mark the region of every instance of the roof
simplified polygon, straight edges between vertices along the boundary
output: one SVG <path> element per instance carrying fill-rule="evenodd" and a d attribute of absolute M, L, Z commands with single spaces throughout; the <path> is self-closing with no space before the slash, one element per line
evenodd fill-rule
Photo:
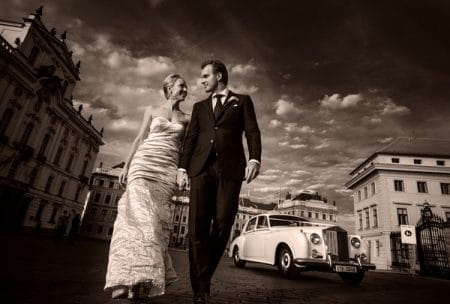
<path fill-rule="evenodd" d="M 383 148 L 377 151 L 378 154 L 393 154 L 410 155 L 425 156 L 446 157 L 450 157 L 450 139 L 441 139 L 423 138 L 403 137 L 399 137 Z"/>
<path fill-rule="evenodd" d="M 383 147 L 375 152 L 368 158 L 364 162 L 359 165 L 350 173 L 351 175 L 358 170 L 368 161 L 374 157 L 379 154 L 386 154 L 425 157 L 435 157 L 450 158 L 450 139 L 421 138 L 407 137 L 398 137 L 389 144 Z"/>
<path fill-rule="evenodd" d="M 252 202 L 250 199 L 246 198 L 240 198 L 240 200 L 239 204 L 244 207 L 251 207 L 257 209 L 269 211 L 274 209 L 276 205 L 276 203 L 264 204 L 265 203 Z"/>

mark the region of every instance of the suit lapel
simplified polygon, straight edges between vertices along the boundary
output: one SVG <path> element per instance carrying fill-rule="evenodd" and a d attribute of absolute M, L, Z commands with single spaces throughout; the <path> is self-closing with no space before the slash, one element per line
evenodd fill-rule
<path fill-rule="evenodd" d="M 212 100 L 212 96 L 210 96 L 205 100 L 205 104 L 204 102 L 206 109 L 206 110 L 208 113 L 208 114 L 212 120 L 213 121 L 215 121 L 214 112 L 213 114 Z"/>

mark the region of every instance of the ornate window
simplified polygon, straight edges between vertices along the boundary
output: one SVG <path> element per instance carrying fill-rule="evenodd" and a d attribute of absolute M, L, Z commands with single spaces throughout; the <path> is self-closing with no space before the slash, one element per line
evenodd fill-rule
<path fill-rule="evenodd" d="M 55 154 L 54 164 L 57 166 L 59 166 L 59 164 L 64 148 L 61 146 L 60 146 L 57 151 L 56 156 Z"/>
<path fill-rule="evenodd" d="M 45 156 L 46 147 L 48 146 L 50 139 L 51 135 L 50 134 L 46 134 L 45 137 L 44 137 L 40 147 L 38 155 L 41 156 Z"/>
<path fill-rule="evenodd" d="M 39 48 L 37 46 L 33 46 L 33 47 L 30 53 L 29 59 L 32 65 L 34 64 L 40 52 Z"/>
<path fill-rule="evenodd" d="M 7 108 L 3 114 L 2 119 L 0 123 L 0 136 L 5 135 L 5 134 L 12 119 L 14 112 L 11 108 Z"/>
<path fill-rule="evenodd" d="M 34 128 L 34 125 L 32 123 L 28 123 L 25 129 L 20 142 L 25 145 L 27 144 Z"/>
<path fill-rule="evenodd" d="M 54 177 L 50 175 L 47 180 L 46 187 L 45 185 L 45 189 L 44 191 L 48 193 L 49 191 L 50 193 L 51 188 L 54 178 Z"/>
<path fill-rule="evenodd" d="M 29 176 L 29 180 L 28 182 L 29 186 L 33 186 L 37 176 L 38 172 L 39 169 L 37 168 L 33 168 L 33 169 L 30 174 Z"/>
<path fill-rule="evenodd" d="M 70 172 L 71 170 L 72 165 L 74 158 L 74 154 L 70 154 L 65 170 L 65 171 Z"/>

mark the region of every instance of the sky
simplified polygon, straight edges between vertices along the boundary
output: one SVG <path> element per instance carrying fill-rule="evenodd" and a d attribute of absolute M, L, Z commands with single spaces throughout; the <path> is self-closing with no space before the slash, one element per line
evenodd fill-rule
<path fill-rule="evenodd" d="M 289 1 L 261 0 L 257 1 L 145 0 L 122 1 L 118 0 L 39 0 L 3 0 L 0 4 L 0 19 L 19 21 L 40 6 L 44 5 L 43 21 L 49 29 L 55 26 L 59 34 L 67 30 L 67 44 L 74 53 L 74 61 L 81 60 L 81 79 L 74 92 L 74 104 L 83 104 L 84 114 L 93 114 L 93 125 L 105 128 L 104 139 L 97 161 L 108 167 L 124 160 L 140 126 L 144 108 L 150 106 L 157 108 L 163 104 L 162 81 L 169 73 L 177 72 L 184 76 L 189 86 L 189 94 L 181 109 L 191 112 L 193 103 L 207 97 L 199 83 L 200 65 L 205 59 L 216 58 L 225 62 L 229 70 L 229 87 L 239 93 L 249 94 L 253 99 L 262 135 L 263 150 L 261 173 L 257 180 L 243 187 L 242 193 L 258 202 L 277 202 L 280 190 L 296 192 L 305 189 L 318 191 L 330 201 L 336 201 L 343 220 L 352 217 L 353 207 L 351 192 L 343 185 L 350 179 L 349 172 L 373 153 L 399 136 L 449 138 L 450 46 L 450 3 L 446 1 L 384 1 Z"/>

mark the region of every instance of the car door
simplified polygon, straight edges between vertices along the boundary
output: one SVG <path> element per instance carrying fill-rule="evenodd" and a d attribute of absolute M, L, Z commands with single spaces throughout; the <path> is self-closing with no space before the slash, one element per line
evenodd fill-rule
<path fill-rule="evenodd" d="M 255 247 L 254 240 L 253 236 L 255 232 L 257 217 L 253 217 L 255 218 L 250 219 L 247 225 L 243 234 L 245 238 L 243 249 L 243 257 L 241 258 L 249 259 L 253 259 L 255 254 Z"/>
<path fill-rule="evenodd" d="M 268 222 L 268 217 L 265 215 L 261 215 L 263 216 L 258 216 L 258 218 L 254 236 L 253 236 L 255 244 L 256 256 L 255 256 L 258 261 L 264 262 L 267 260 L 266 257 L 266 253 L 267 239 L 270 233 Z"/>

